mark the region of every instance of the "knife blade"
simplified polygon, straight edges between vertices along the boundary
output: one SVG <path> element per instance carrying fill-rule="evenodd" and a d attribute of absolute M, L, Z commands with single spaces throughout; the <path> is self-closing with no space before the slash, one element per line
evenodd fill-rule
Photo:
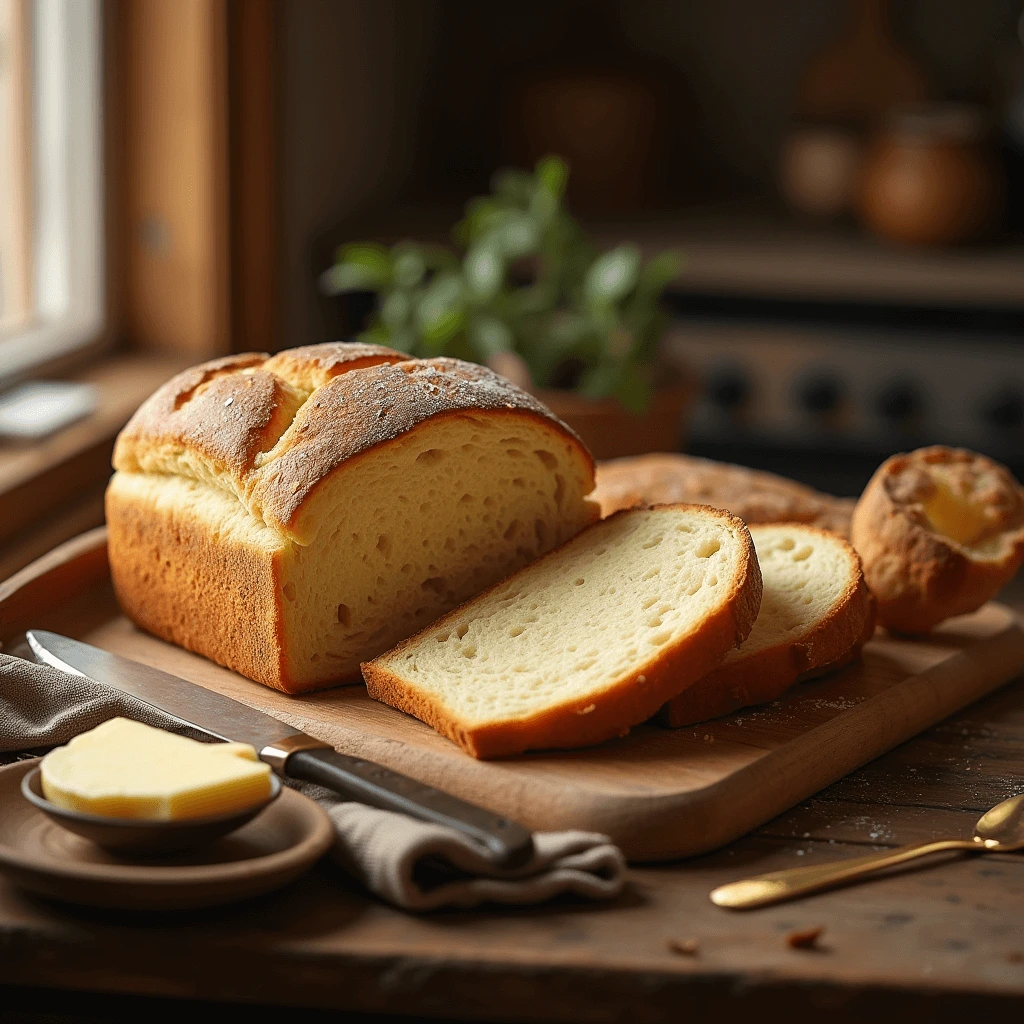
<path fill-rule="evenodd" d="M 283 777 L 318 783 L 347 799 L 456 829 L 475 843 L 499 868 L 521 867 L 533 854 L 532 834 L 520 824 L 367 760 L 337 752 L 330 746 L 240 702 L 179 677 L 73 639 L 44 630 L 30 630 L 25 635 L 37 661 L 63 671 L 82 676 L 132 696 L 179 722 L 217 741 L 236 741 L 251 744 L 261 758 Z"/>

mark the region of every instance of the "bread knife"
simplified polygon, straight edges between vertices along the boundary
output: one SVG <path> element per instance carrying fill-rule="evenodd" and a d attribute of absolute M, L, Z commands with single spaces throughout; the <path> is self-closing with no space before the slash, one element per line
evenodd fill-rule
<path fill-rule="evenodd" d="M 335 751 L 329 744 L 315 739 L 258 710 L 189 681 L 76 640 L 49 631 L 31 630 L 25 636 L 38 662 L 86 678 L 128 694 L 215 741 L 237 741 L 252 744 L 260 758 L 282 777 L 319 784 L 347 799 L 455 829 L 477 844 L 495 865 L 504 869 L 524 865 L 533 854 L 532 834 L 520 824 L 372 762 Z"/>

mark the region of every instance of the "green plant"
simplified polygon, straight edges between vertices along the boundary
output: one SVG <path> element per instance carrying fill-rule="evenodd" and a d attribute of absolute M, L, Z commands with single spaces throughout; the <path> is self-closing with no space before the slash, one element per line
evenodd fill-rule
<path fill-rule="evenodd" d="M 488 364 L 501 353 L 513 352 L 525 362 L 534 384 L 541 387 L 570 387 L 591 398 L 615 397 L 628 409 L 640 413 L 649 403 L 652 391 L 652 365 L 666 320 L 659 304 L 666 285 L 677 275 L 682 261 L 675 253 L 665 252 L 644 263 L 637 247 L 626 243 L 601 254 L 562 204 L 569 168 L 559 157 L 541 159 L 533 173 L 504 168 L 494 176 L 491 194 L 469 201 L 464 219 L 452 230 L 458 250 L 403 241 L 390 249 L 373 243 L 348 244 L 339 250 L 336 264 L 322 276 L 321 287 L 330 294 L 370 290 L 378 295 L 377 313 L 361 338 L 420 356 L 449 355 Z"/>

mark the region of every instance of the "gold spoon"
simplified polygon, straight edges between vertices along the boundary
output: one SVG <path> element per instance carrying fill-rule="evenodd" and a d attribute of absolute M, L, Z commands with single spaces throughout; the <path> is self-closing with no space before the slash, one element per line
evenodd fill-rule
<path fill-rule="evenodd" d="M 976 823 L 974 840 L 946 840 L 906 846 L 840 862 L 783 870 L 727 884 L 713 890 L 709 897 L 715 904 L 732 909 L 748 909 L 783 901 L 850 882 L 885 868 L 892 867 L 930 854 L 948 851 L 989 852 L 1012 852 L 1024 849 L 1024 794 L 1001 802 L 985 813 Z"/>

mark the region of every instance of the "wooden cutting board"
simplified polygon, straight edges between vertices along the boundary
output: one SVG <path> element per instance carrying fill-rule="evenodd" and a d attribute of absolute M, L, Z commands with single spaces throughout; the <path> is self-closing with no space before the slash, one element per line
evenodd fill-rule
<path fill-rule="evenodd" d="M 0 586 L 0 640 L 8 651 L 15 648 L 27 628 L 52 629 L 181 676 L 254 706 L 344 751 L 376 761 L 540 829 L 580 828 L 610 834 L 632 861 L 662 860 L 705 852 L 729 842 L 1012 678 L 1024 667 L 1024 631 L 1013 612 L 993 602 L 971 615 L 952 620 L 924 639 L 896 638 L 880 629 L 866 647 L 862 662 L 824 679 L 797 686 L 781 701 L 676 732 L 652 725 L 639 726 L 626 737 L 584 750 L 530 754 L 495 762 L 478 762 L 418 721 L 369 698 L 362 687 L 351 686 L 295 698 L 278 693 L 137 630 L 117 609 L 109 579 L 105 531 L 101 528 L 65 544 Z"/>

